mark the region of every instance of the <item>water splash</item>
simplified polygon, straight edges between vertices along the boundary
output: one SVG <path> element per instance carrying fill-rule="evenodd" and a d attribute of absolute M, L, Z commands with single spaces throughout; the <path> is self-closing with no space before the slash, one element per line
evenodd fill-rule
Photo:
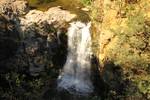
<path fill-rule="evenodd" d="M 91 65 L 90 61 L 91 49 L 91 40 L 90 31 L 89 29 L 91 25 L 91 23 L 86 24 L 79 22 L 72 22 L 70 27 L 68 30 L 68 53 L 67 60 L 65 64 L 62 72 L 58 78 L 58 87 L 57 87 L 59 90 L 64 89 L 71 93 L 75 94 L 76 93 L 81 95 L 85 95 L 89 94 L 93 92 L 93 86 L 90 79 L 90 71 Z"/>

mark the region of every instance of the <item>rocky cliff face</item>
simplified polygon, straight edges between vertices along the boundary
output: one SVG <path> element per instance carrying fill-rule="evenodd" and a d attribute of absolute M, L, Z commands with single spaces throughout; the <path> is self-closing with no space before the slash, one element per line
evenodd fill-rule
<path fill-rule="evenodd" d="M 6 99 L 10 100 L 12 98 L 21 98 L 32 99 L 32 97 L 38 99 L 43 96 L 47 89 L 51 84 L 49 79 L 45 80 L 43 79 L 48 78 L 58 78 L 56 76 L 59 72 L 59 70 L 64 63 L 67 51 L 67 38 L 66 33 L 68 25 L 68 22 L 75 18 L 76 16 L 75 14 L 71 14 L 69 11 L 63 10 L 59 7 L 49 8 L 47 11 L 31 10 L 26 0 L 1 0 L 0 5 L 0 78 L 0 89 L 4 89 L 6 91 L 0 90 L 0 99 Z M 39 87 L 35 87 L 38 83 Z M 40 88 L 40 93 L 37 89 Z M 10 95 L 7 97 L 9 91 Z M 28 93 L 29 97 L 25 94 Z M 31 87 L 33 89 L 30 91 Z M 42 83 L 39 82 L 42 80 Z M 40 80 L 36 82 L 36 80 Z"/>
<path fill-rule="evenodd" d="M 28 52 L 25 52 L 29 55 L 31 55 L 30 58 L 32 58 L 31 63 L 31 67 L 33 67 L 29 70 L 34 72 L 36 69 L 34 65 L 33 63 L 32 65 L 32 59 L 36 66 L 42 66 L 39 68 L 44 68 L 45 64 L 49 61 L 53 60 L 51 59 L 44 58 L 50 56 L 49 58 L 53 58 L 53 55 L 56 55 L 56 52 L 61 46 L 66 45 L 61 41 L 66 41 L 61 39 L 65 36 L 65 34 L 67 30 L 67 22 L 71 21 L 72 19 L 76 17 L 76 15 L 72 14 L 71 14 L 67 11 L 62 10 L 58 7 L 53 7 L 55 8 L 50 8 L 49 10 L 44 12 L 36 10 L 32 10 L 23 17 L 25 18 L 20 18 L 20 32 L 22 36 L 21 36 L 24 40 L 25 50 Z M 62 33 L 64 36 L 62 37 L 61 38 Z M 41 64 L 38 63 L 39 60 Z M 40 70 L 38 67 L 37 70 Z M 64 47 L 64 51 L 66 50 Z M 60 56 L 62 56 L 61 55 L 57 55 Z M 31 57 L 34 56 L 33 58 Z M 61 54 L 63 55 L 65 54 Z M 44 61 L 42 61 L 43 59 Z"/>
<path fill-rule="evenodd" d="M 54 7 L 49 9 L 45 12 L 37 10 L 29 10 L 29 7 L 27 1 L 21 0 L 3 0 L 0 4 L 1 13 L 0 20 L 1 25 L 0 26 L 0 44 L 1 48 L 0 53 L 0 59 L 1 61 L 0 66 L 6 66 L 9 70 L 9 66 L 19 67 L 21 69 L 27 68 L 26 72 L 27 71 L 32 72 L 29 74 L 33 75 L 37 75 L 40 73 L 39 72 L 43 71 L 45 67 L 50 67 L 51 65 L 52 60 L 55 62 L 54 58 L 57 54 L 61 57 L 65 56 L 66 45 L 63 43 L 66 42 L 66 37 L 65 35 L 67 27 L 67 22 L 71 21 L 72 19 L 76 17 L 76 15 L 62 9 L 58 7 Z M 62 52 L 64 53 L 59 53 L 58 50 L 63 47 Z M 63 59 L 62 61 L 59 62 L 63 62 Z"/>

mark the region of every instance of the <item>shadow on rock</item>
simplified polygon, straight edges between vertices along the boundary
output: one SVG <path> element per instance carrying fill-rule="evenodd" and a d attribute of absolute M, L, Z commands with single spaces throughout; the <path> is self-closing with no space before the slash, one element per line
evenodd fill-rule
<path fill-rule="evenodd" d="M 0 28 L 0 49 L 1 47 L 0 52 L 0 61 L 8 58 L 14 55 L 17 49 L 19 42 L 19 34 L 17 30 L 15 28 L 15 23 L 12 21 L 6 18 L 5 16 L 1 15 L 0 16 L 0 25 L 1 23 Z"/>

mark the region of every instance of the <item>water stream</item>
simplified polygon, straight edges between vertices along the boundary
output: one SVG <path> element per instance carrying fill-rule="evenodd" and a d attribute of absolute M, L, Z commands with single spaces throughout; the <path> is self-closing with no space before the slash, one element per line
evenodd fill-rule
<path fill-rule="evenodd" d="M 60 74 L 58 78 L 58 90 L 62 90 L 62 89 L 66 90 L 71 93 L 74 94 L 87 95 L 93 92 L 93 86 L 90 79 L 91 64 L 90 57 L 92 52 L 91 51 L 91 35 L 89 30 L 90 26 L 90 23 L 86 24 L 79 22 L 72 22 L 70 27 L 68 30 L 68 53 L 67 60 L 64 66 L 63 70 Z"/>
<path fill-rule="evenodd" d="M 77 15 L 76 21 L 77 20 L 78 20 L 86 22 L 90 20 L 88 13 L 88 12 L 82 10 L 80 9 L 85 7 L 78 1 L 80 0 L 52 0 L 48 3 L 43 3 L 39 1 L 41 0 L 28 0 L 29 2 L 29 4 L 31 8 L 35 8 L 39 10 L 45 11 L 49 9 L 51 7 L 53 7 L 60 6 L 62 9 L 70 11 L 72 13 Z"/>

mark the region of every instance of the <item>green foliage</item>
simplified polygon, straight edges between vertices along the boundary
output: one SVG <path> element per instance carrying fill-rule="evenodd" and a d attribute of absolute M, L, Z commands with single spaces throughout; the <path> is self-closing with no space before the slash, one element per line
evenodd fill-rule
<path fill-rule="evenodd" d="M 93 0 L 81 0 L 81 4 L 82 3 L 85 5 L 91 5 L 92 1 Z"/>
<path fill-rule="evenodd" d="M 149 31 L 150 27 L 145 24 L 145 18 L 143 12 L 138 12 L 138 13 L 132 16 L 127 16 L 128 19 L 126 23 L 127 26 L 121 27 L 123 26 L 120 26 L 116 29 L 118 30 L 113 30 L 113 31 L 118 39 L 118 41 L 117 41 L 115 46 L 115 43 L 112 49 L 114 51 L 109 51 L 113 53 L 113 54 L 117 54 L 119 55 L 115 57 L 118 57 L 116 61 L 119 62 L 117 61 L 121 62 L 118 64 L 124 63 L 124 65 L 126 65 L 125 63 L 131 64 L 129 65 L 132 66 L 141 66 L 146 67 L 146 63 L 148 65 L 149 62 L 146 60 L 148 60 L 147 56 L 145 59 L 144 56 L 141 56 L 141 53 L 145 54 L 144 49 L 146 52 L 147 45 L 149 42 L 148 40 L 150 36 L 149 35 Z M 125 48 L 127 49 L 124 49 Z M 121 54 L 118 54 L 119 53 Z"/>
<path fill-rule="evenodd" d="M 140 90 L 143 94 L 147 94 L 148 95 L 148 99 L 150 99 L 150 81 L 149 80 L 143 81 L 145 80 L 141 81 L 138 83 L 138 86 Z"/>
<path fill-rule="evenodd" d="M 150 47 L 149 49 L 150 40 L 149 42 L 150 36 L 150 30 L 149 19 L 146 15 L 147 12 L 146 11 L 144 7 L 142 8 L 136 5 L 127 5 L 123 8 L 122 7 L 121 12 L 125 12 L 124 19 L 121 20 L 126 20 L 124 24 L 122 25 L 117 25 L 119 26 L 115 29 L 111 29 L 111 31 L 115 34 L 115 38 L 116 40 L 112 45 L 108 51 L 108 58 L 109 58 L 114 61 L 116 65 L 121 65 L 124 70 L 124 74 L 128 73 L 128 77 L 125 77 L 131 79 L 136 84 L 140 91 L 147 99 L 150 98 L 150 82 L 149 80 L 150 76 L 148 72 L 148 70 L 150 62 Z M 143 82 L 144 77 L 149 77 L 147 78 L 146 78 Z M 140 77 L 140 79 L 139 79 L 134 77 Z"/>

